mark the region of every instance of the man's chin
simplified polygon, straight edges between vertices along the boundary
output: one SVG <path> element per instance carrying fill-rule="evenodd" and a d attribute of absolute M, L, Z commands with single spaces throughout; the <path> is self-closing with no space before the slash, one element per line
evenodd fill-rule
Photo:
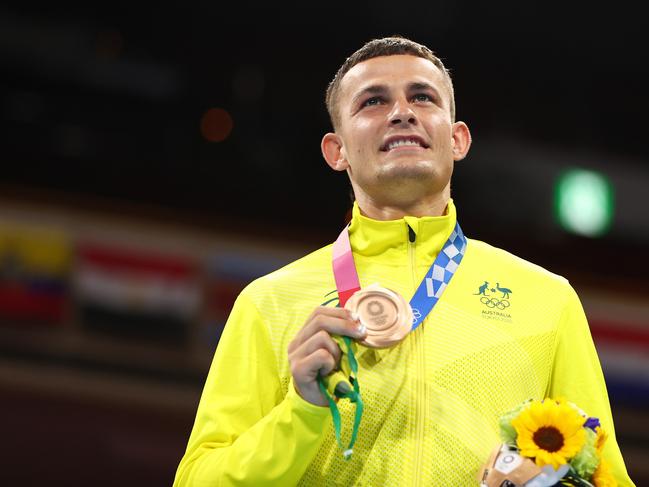
<path fill-rule="evenodd" d="M 428 161 L 423 161 L 419 162 L 392 162 L 383 166 L 377 175 L 377 179 L 383 182 L 395 181 L 403 183 L 404 181 L 411 180 L 422 182 L 429 180 L 434 181 L 438 179 L 442 176 L 442 172 L 439 166 Z"/>

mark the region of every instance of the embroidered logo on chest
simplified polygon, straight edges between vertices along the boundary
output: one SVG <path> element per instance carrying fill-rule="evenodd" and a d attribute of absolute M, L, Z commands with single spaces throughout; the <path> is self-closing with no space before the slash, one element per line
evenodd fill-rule
<path fill-rule="evenodd" d="M 496 281 L 495 286 L 486 280 L 481 284 L 477 285 L 477 292 L 472 295 L 477 296 L 482 306 L 482 317 L 486 319 L 491 319 L 503 321 L 511 323 L 512 319 L 511 311 L 510 307 L 512 306 L 511 297 L 514 292 L 509 287 L 501 286 L 500 282 Z"/>

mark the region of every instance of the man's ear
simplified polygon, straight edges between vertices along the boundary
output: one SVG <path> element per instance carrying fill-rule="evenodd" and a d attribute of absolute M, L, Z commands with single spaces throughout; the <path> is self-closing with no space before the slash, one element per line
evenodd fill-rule
<path fill-rule="evenodd" d="M 468 126 L 463 122 L 459 121 L 454 123 L 452 127 L 452 137 L 453 157 L 454 161 L 459 161 L 465 158 L 470 148 L 472 140 Z"/>
<path fill-rule="evenodd" d="M 345 153 L 341 137 L 334 133 L 328 133 L 323 136 L 321 143 L 321 149 L 324 159 L 331 168 L 337 171 L 345 171 L 349 166 Z"/>

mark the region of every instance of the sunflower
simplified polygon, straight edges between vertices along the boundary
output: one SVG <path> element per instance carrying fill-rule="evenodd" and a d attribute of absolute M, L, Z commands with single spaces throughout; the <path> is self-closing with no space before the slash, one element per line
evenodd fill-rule
<path fill-rule="evenodd" d="M 535 459 L 535 463 L 539 466 L 551 465 L 555 470 L 567 462 L 581 450 L 586 438 L 585 431 L 583 427 L 585 420 L 574 407 L 563 401 L 558 402 L 548 399 L 544 401 L 533 401 L 511 422 L 517 433 L 517 445 L 520 450 L 521 455 Z"/>
<path fill-rule="evenodd" d="M 610 468 L 605 459 L 601 459 L 598 467 L 593 474 L 592 479 L 593 484 L 597 487 L 617 487 L 617 482 L 611 473 Z"/>

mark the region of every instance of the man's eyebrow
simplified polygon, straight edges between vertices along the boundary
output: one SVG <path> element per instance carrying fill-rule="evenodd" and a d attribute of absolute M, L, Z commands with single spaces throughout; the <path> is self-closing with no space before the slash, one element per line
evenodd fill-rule
<path fill-rule="evenodd" d="M 408 90 L 411 91 L 425 90 L 429 90 L 435 93 L 436 96 L 441 99 L 439 91 L 432 85 L 428 83 L 422 82 L 413 82 L 408 85 Z"/>

